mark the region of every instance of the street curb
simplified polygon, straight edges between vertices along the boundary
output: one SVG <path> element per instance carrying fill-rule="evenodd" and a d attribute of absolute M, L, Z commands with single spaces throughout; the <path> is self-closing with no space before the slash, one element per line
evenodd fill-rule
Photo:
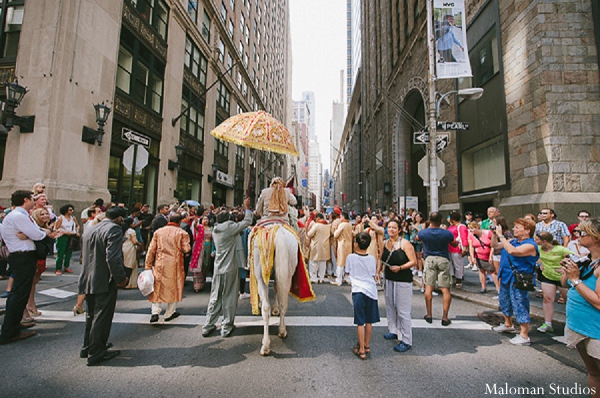
<path fill-rule="evenodd" d="M 477 304 L 500 311 L 500 307 L 497 300 L 494 300 L 482 294 L 466 291 L 461 289 L 451 288 L 450 291 L 452 297 Z M 530 318 L 545 322 L 543 309 L 536 306 L 530 306 Z M 552 321 L 553 324 L 557 324 L 565 326 L 566 322 L 566 314 L 561 312 L 555 311 Z M 413 283 L 420 288 L 422 287 L 421 283 L 416 277 Z"/>

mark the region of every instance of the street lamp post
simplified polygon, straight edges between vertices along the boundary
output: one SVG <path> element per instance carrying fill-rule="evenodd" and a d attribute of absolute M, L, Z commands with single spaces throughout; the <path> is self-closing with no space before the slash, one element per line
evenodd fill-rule
<path fill-rule="evenodd" d="M 428 124 L 429 130 L 429 174 L 430 196 L 430 212 L 438 211 L 439 207 L 437 153 L 437 121 L 441 104 L 443 100 L 452 94 L 456 94 L 460 97 L 473 100 L 480 98 L 483 93 L 483 88 L 473 88 L 458 90 L 454 90 L 443 94 L 437 93 L 436 88 L 435 61 L 435 40 L 433 22 L 433 1 L 428 0 L 426 9 L 427 13 L 427 38 L 429 62 L 429 77 L 428 75 L 429 91 Z"/>

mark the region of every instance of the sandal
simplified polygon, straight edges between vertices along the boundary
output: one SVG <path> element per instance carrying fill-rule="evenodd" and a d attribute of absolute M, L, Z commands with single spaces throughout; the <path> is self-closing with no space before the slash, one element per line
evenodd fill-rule
<path fill-rule="evenodd" d="M 565 300 L 563 297 L 559 297 L 557 301 L 557 303 L 561 304 L 565 304 L 566 301 Z"/>
<path fill-rule="evenodd" d="M 363 360 L 366 360 L 366 352 L 361 352 L 359 347 L 358 346 L 354 346 L 353 349 L 353 353 L 358 357 Z"/>
<path fill-rule="evenodd" d="M 370 346 L 365 346 L 365 352 L 366 354 L 370 354 L 371 353 Z"/>

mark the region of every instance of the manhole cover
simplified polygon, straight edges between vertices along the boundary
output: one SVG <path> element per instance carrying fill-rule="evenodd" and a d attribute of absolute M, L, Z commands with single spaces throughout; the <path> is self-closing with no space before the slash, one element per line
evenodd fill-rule
<path fill-rule="evenodd" d="M 502 323 L 504 323 L 504 317 L 501 313 L 494 311 L 486 311 L 484 312 L 478 313 L 477 316 L 480 320 L 492 326 L 496 326 Z"/>

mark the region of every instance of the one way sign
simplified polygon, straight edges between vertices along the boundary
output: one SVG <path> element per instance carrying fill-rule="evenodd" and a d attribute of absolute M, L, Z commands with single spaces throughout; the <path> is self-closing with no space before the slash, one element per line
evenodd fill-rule
<path fill-rule="evenodd" d="M 413 144 L 419 144 L 424 145 L 429 144 L 429 133 L 425 131 L 415 131 L 413 134 Z M 437 134 L 436 138 L 437 144 L 437 148 L 438 152 L 439 152 L 446 148 L 450 142 L 450 134 Z"/>

